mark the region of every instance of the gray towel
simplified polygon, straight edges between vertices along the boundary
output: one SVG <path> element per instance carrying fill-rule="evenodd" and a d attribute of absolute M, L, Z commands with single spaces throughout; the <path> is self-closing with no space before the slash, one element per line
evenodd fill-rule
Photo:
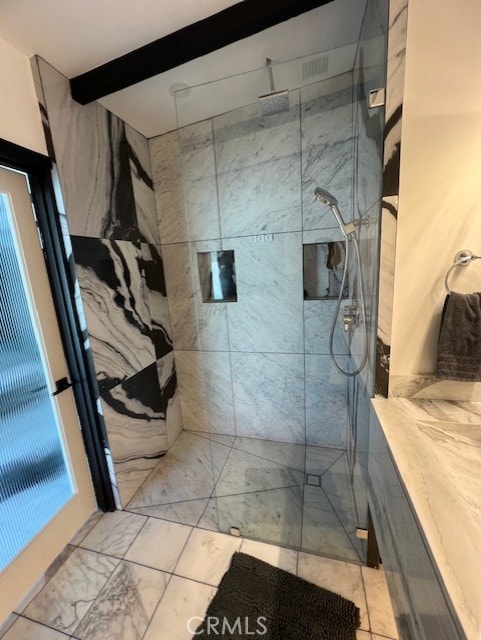
<path fill-rule="evenodd" d="M 462 381 L 481 381 L 481 293 L 463 294 L 452 291 L 446 298 L 442 314 L 438 345 L 437 366 L 437 374 L 439 378 Z"/>

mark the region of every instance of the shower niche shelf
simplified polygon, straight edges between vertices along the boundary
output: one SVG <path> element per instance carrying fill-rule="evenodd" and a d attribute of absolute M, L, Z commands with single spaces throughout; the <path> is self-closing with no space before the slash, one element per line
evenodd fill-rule
<path fill-rule="evenodd" d="M 340 290 L 345 259 L 345 241 L 333 241 L 311 244 L 303 244 L 304 300 L 325 300 L 338 299 Z M 348 277 L 346 281 L 342 295 L 343 299 L 348 297 Z"/>
<path fill-rule="evenodd" d="M 202 301 L 205 303 L 214 303 L 237 302 L 237 293 L 235 269 L 235 255 L 233 250 L 227 251 L 217 251 L 197 253 L 198 263 L 199 277 L 202 295 Z"/>

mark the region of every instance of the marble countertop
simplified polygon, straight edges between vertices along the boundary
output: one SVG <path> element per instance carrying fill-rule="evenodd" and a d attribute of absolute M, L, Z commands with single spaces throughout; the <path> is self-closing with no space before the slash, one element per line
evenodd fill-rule
<path fill-rule="evenodd" d="M 477 640 L 481 639 L 481 402 L 460 402 L 441 400 L 392 398 L 388 399 L 374 399 L 372 403 L 381 424 L 393 456 L 446 588 L 468 639 Z"/>

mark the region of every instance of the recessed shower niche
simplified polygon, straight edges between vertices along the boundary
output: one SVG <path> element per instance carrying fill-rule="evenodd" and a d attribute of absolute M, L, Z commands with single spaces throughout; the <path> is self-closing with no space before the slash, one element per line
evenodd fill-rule
<path fill-rule="evenodd" d="M 203 302 L 211 303 L 220 302 L 237 302 L 237 293 L 235 269 L 235 257 L 233 249 L 226 251 L 216 251 L 201 253 L 197 253 L 198 259 L 199 278 L 200 282 Z"/>
<path fill-rule="evenodd" d="M 337 299 L 339 296 L 342 280 L 345 258 L 345 242 L 341 241 L 333 241 L 313 244 L 303 244 L 304 298 L 313 300 L 326 299 Z M 346 298 L 348 295 L 348 279 L 346 278 L 342 297 Z"/>

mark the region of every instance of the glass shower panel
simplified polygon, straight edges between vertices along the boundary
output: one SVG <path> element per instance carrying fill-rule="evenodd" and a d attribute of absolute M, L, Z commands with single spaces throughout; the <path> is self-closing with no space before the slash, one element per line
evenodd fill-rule
<path fill-rule="evenodd" d="M 266 69 L 251 72 L 251 87 L 248 103 L 213 118 L 214 143 L 220 225 L 223 248 L 236 250 L 237 304 L 226 309 L 230 343 L 236 438 L 215 490 L 219 529 L 226 532 L 239 532 L 241 536 L 299 549 L 301 545 L 305 471 L 305 440 L 302 341 L 302 299 L 298 296 L 302 289 L 301 226 L 301 163 L 299 127 L 300 121 L 299 90 L 289 88 L 289 110 L 263 115 L 257 97 L 268 92 Z M 285 80 L 276 65 L 273 76 L 279 89 L 286 89 Z"/>
<path fill-rule="evenodd" d="M 366 306 L 366 317 L 368 336 L 368 358 L 366 366 L 359 376 L 349 382 L 349 408 L 348 457 L 359 527 L 367 528 L 367 495 L 366 490 L 369 435 L 369 398 L 374 396 L 374 387 L 377 338 L 377 315 L 379 272 L 379 257 L 383 225 L 382 198 L 389 195 L 393 186 L 386 183 L 386 192 L 382 194 L 383 168 L 382 164 L 385 117 L 385 107 L 368 108 L 369 91 L 386 86 L 387 37 L 388 23 L 388 3 L 377 0 L 369 0 L 361 30 L 360 39 L 353 72 L 354 102 L 354 157 L 353 190 L 354 209 L 358 217 L 369 216 L 370 224 L 359 231 L 359 241 Z M 351 367 L 356 368 L 362 356 L 363 346 L 360 339 L 353 339 L 351 346 Z"/>
<path fill-rule="evenodd" d="M 0 451 L 0 528 L 2 540 L 0 546 L 0 572 L 57 513 L 73 494 L 73 489 L 55 409 L 48 387 L 42 353 L 36 328 L 35 311 L 32 307 L 19 256 L 12 225 L 10 201 L 6 194 L 0 194 Z"/>
<path fill-rule="evenodd" d="M 314 200 L 315 186 L 333 189 L 349 219 L 353 217 L 353 97 L 352 68 L 358 43 L 350 46 L 272 65 L 277 90 L 289 90 L 289 111 L 262 115 L 258 97 L 269 91 L 266 68 L 175 92 L 179 143 L 192 267 L 199 339 L 196 356 L 209 373 L 209 384 L 204 384 L 205 432 L 212 443 L 226 448 L 215 465 L 216 485 L 209 506 L 209 521 L 221 531 L 354 562 L 363 561 L 364 547 L 355 535 L 358 522 L 348 450 L 348 384 L 331 363 L 328 345 L 335 299 L 329 299 L 345 251 L 333 213 Z M 201 284 L 197 255 L 235 251 L 236 302 L 210 304 Z M 303 269 L 316 276 L 312 292 L 305 290 Z M 348 355 L 341 355 L 343 367 L 348 367 Z"/>
<path fill-rule="evenodd" d="M 259 68 L 191 87 L 187 86 L 174 92 L 177 116 L 177 124 L 179 128 L 236 110 L 240 107 L 256 104 L 259 96 L 270 93 L 270 85 L 265 65 Z M 292 91 L 323 80 L 337 76 L 352 70 L 358 43 L 354 42 L 328 51 L 318 51 L 302 57 L 280 62 L 274 61 L 273 69 L 276 91 L 287 90 Z"/>

